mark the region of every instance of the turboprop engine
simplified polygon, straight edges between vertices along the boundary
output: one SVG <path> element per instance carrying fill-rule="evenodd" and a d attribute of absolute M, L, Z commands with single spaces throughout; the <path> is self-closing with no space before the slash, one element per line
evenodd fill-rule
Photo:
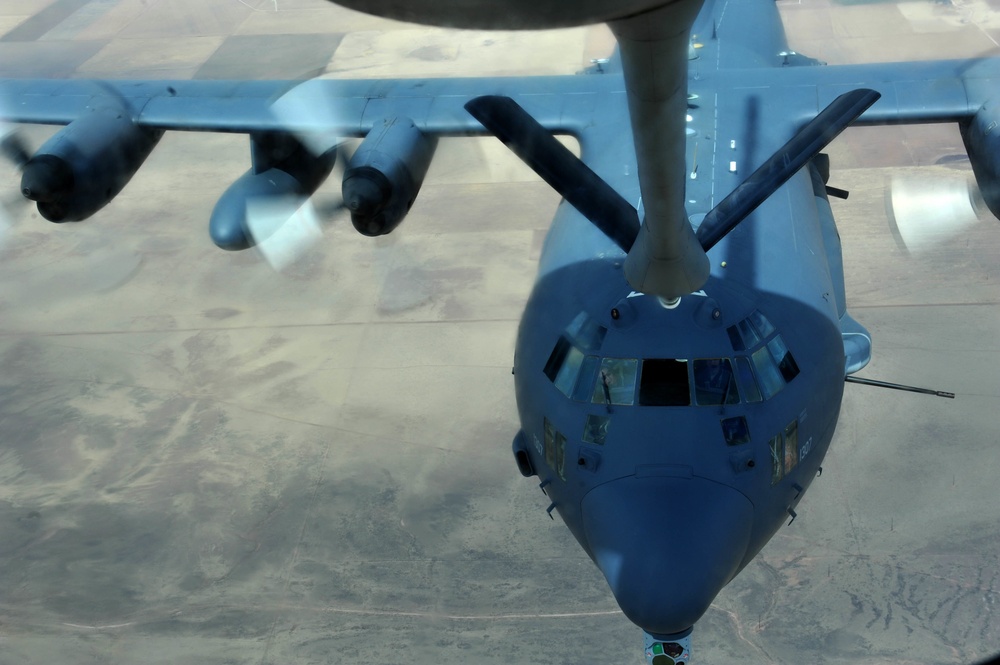
<path fill-rule="evenodd" d="M 957 173 L 944 175 L 940 173 L 894 176 L 887 194 L 887 211 L 891 228 L 898 243 L 911 254 L 918 254 L 956 237 L 986 217 L 985 208 L 996 218 L 1000 220 L 1000 109 L 992 102 L 986 102 L 972 118 L 962 121 L 959 126 L 975 178 L 975 183 Z"/>
<path fill-rule="evenodd" d="M 362 234 L 368 236 L 386 235 L 398 227 L 414 203 L 436 148 L 436 139 L 424 135 L 410 119 L 392 118 L 373 128 L 355 152 L 345 170 L 342 191 L 345 206 L 350 210 L 353 226 Z"/>
<path fill-rule="evenodd" d="M 963 139 L 983 201 L 996 218 L 1000 220 L 1000 109 L 995 102 L 986 102 L 971 120 L 959 124 Z"/>
<path fill-rule="evenodd" d="M 162 130 L 145 128 L 135 125 L 127 112 L 119 107 L 108 106 L 98 108 L 76 119 L 49 139 L 23 166 L 21 190 L 24 197 L 36 202 L 39 213 L 51 222 L 67 222 L 85 220 L 110 202 L 125 186 L 151 152 L 163 134 Z"/>

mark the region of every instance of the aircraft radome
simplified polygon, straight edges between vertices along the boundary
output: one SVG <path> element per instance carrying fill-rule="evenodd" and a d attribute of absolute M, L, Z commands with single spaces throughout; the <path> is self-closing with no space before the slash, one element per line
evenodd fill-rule
<path fill-rule="evenodd" d="M 5 122 L 66 125 L 34 153 L 8 125 L 2 147 L 22 169 L 21 191 L 50 222 L 89 219 L 122 191 L 167 130 L 249 133 L 253 166 L 220 197 L 209 223 L 211 238 L 223 249 L 240 251 L 256 245 L 280 269 L 319 235 L 311 196 L 342 161 L 344 203 L 358 232 L 374 237 L 394 232 L 414 205 L 440 136 L 494 134 L 564 197 L 544 244 L 536 283 L 521 320 L 513 369 L 521 428 L 512 441 L 516 469 L 537 479 L 553 514 L 557 513 L 605 577 L 625 615 L 643 630 L 645 658 L 655 665 L 690 662 L 693 628 L 723 587 L 750 563 L 797 507 L 821 469 L 837 423 L 845 384 L 871 359 L 871 336 L 848 312 L 840 240 L 827 196 L 843 194 L 827 183 L 830 166 L 822 150 L 849 125 L 959 123 L 985 206 L 1000 214 L 996 94 L 1000 80 L 1000 59 L 831 67 L 789 50 L 774 2 L 763 0 L 680 0 L 666 5 L 641 0 L 617 6 L 581 2 L 573 15 L 557 2 L 463 4 L 468 14 L 445 3 L 409 4 L 405 13 L 364 1 L 357 8 L 402 18 L 464 26 L 541 27 L 608 21 L 618 40 L 620 52 L 584 76 L 516 78 L 279 82 L 143 81 L 114 82 L 11 80 L 2 83 Z M 580 142 L 580 159 L 561 146 L 553 134 L 569 134 Z M 344 138 L 363 139 L 352 155 L 341 154 Z"/>

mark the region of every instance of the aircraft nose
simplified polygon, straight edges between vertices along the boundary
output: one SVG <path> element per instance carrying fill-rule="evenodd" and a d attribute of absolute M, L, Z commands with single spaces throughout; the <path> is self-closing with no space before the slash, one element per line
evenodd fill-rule
<path fill-rule="evenodd" d="M 687 630 L 702 616 L 723 586 L 735 575 L 746 553 L 753 522 L 753 505 L 743 494 L 722 484 L 696 477 L 644 476 L 640 474 L 600 485 L 587 494 L 582 503 L 583 525 L 590 549 L 623 611 L 633 623 L 652 635 L 671 635 Z"/>

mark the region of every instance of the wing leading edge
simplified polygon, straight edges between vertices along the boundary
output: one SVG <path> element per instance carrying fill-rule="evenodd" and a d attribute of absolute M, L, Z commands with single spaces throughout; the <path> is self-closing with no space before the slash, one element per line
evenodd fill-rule
<path fill-rule="evenodd" d="M 485 129 L 462 108 L 470 99 L 487 94 L 499 94 L 516 99 L 547 129 L 556 133 L 578 134 L 609 95 L 624 94 L 620 78 L 612 76 L 554 76 L 548 77 L 367 80 L 253 81 L 174 81 L 0 80 L 0 118 L 11 123 L 66 125 L 107 99 L 116 99 L 131 112 L 134 123 L 152 129 L 243 133 L 304 131 L 335 129 L 344 136 L 362 136 L 385 117 L 407 116 L 424 132 L 437 135 L 485 135 Z M 274 115 L 270 104 L 292 89 L 300 102 L 324 110 L 295 126 Z"/>

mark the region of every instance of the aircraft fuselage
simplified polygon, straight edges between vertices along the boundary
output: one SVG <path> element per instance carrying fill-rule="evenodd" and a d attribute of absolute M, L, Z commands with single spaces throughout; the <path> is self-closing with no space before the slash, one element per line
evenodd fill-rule
<path fill-rule="evenodd" d="M 625 614 L 648 633 L 664 637 L 684 633 L 701 617 L 717 594 L 762 548 L 793 512 L 816 474 L 832 439 L 841 404 L 845 373 L 843 280 L 839 241 L 818 168 L 810 164 L 709 252 L 711 276 L 703 289 L 672 304 L 632 291 L 623 274 L 624 254 L 566 203 L 560 206 L 543 250 L 539 276 L 519 327 L 514 372 L 521 428 L 513 444 L 524 472 L 537 474 L 551 505 L 604 574 Z M 745 95 L 728 99 L 720 81 L 728 59 L 781 67 L 786 46 L 775 11 L 756 33 L 734 15 L 727 17 L 742 34 L 770 36 L 769 45 L 728 34 L 725 41 L 705 38 L 691 67 L 687 155 L 687 213 L 694 224 L 768 155 L 754 155 L 754 137 L 762 131 L 790 132 L 792 128 L 759 126 L 761 100 Z M 642 212 L 631 140 L 620 131 L 629 124 L 624 101 L 616 100 L 600 124 L 579 133 L 582 158 Z M 699 25 L 720 33 L 728 26 L 718 20 L 719 4 L 705 7 Z"/>

